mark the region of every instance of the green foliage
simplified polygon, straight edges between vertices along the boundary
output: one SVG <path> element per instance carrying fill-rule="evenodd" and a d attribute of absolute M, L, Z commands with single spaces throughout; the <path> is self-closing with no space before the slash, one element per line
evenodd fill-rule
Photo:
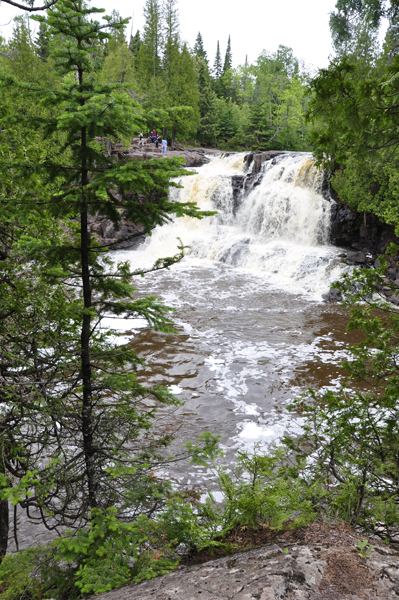
<path fill-rule="evenodd" d="M 196 56 L 199 58 L 204 60 L 207 65 L 208 63 L 207 53 L 204 47 L 202 36 L 200 32 L 199 32 L 196 39 L 193 50 Z"/>
<path fill-rule="evenodd" d="M 132 53 L 135 58 L 136 58 L 141 44 L 140 32 L 138 29 L 136 33 L 134 36 L 132 34 L 129 45 L 129 49 Z"/>
<path fill-rule="evenodd" d="M 3 597 L 8 600 L 16 600 L 27 594 L 35 600 L 50 595 L 58 599 L 67 597 L 72 599 L 91 594 L 97 594 L 109 591 L 130 582 L 137 583 L 166 573 L 177 565 L 177 556 L 171 549 L 169 542 L 163 540 L 156 522 L 142 515 L 133 523 L 124 523 L 116 517 L 116 509 L 109 509 L 105 515 L 100 511 L 94 509 L 89 528 L 80 530 L 76 535 L 66 534 L 47 545 L 28 549 L 13 555 L 7 555 L 0 567 L 0 583 L 6 588 Z"/>
<path fill-rule="evenodd" d="M 355 546 L 355 549 L 358 555 L 362 558 L 369 558 L 372 550 L 373 550 L 373 546 L 371 545 L 368 546 L 368 539 L 364 539 L 366 540 L 357 540 L 357 546 Z"/>
<path fill-rule="evenodd" d="M 213 75 L 215 79 L 216 80 L 220 79 L 221 76 L 223 71 L 222 64 L 221 54 L 219 41 L 217 41 L 217 48 L 214 62 L 213 71 Z"/>
<path fill-rule="evenodd" d="M 312 124 L 311 139 L 318 162 L 333 170 L 332 184 L 340 199 L 355 210 L 374 213 L 383 221 L 398 227 L 397 196 L 397 137 L 396 116 L 398 92 L 398 75 L 399 63 L 396 56 L 397 34 L 397 7 L 395 3 L 368 2 L 354 3 L 341 1 L 337 3 L 337 8 L 352 20 L 346 31 L 347 43 L 340 37 L 343 46 L 327 69 L 322 69 L 310 84 L 312 99 L 309 105 L 308 118 Z M 386 14 L 390 19 L 390 27 L 387 33 L 383 52 L 379 49 L 376 40 L 381 14 Z"/>
<path fill-rule="evenodd" d="M 129 84 L 98 82 L 95 57 L 104 42 L 115 44 L 104 65 L 121 49 L 128 55 L 124 37 L 126 22 L 116 14 L 100 23 L 91 18 L 96 15 L 82 0 L 59 0 L 45 21 L 53 41 L 50 59 L 55 67 L 59 83 L 55 88 L 39 80 L 27 84 L 8 73 L 1 73 L 1 94 L 8 102 L 1 106 L 1 135 L 7 144 L 1 149 L 0 218 L 8 226 L 3 233 L 7 242 L 1 266 L 1 291 L 6 311 L 2 322 L 1 353 L 2 407 L 14 417 L 4 421 L 1 497 L 24 504 L 39 506 L 45 521 L 78 528 L 90 522 L 90 510 L 117 506 L 119 518 L 133 520 L 141 513 L 151 513 L 165 503 L 171 483 L 153 475 L 154 468 L 166 461 L 162 453 L 172 434 L 150 433 L 156 409 L 144 409 L 140 399 L 150 397 L 156 406 L 178 402 L 166 388 L 138 383 L 145 365 L 130 346 L 116 345 L 113 332 L 100 328 L 103 316 L 143 318 L 152 327 L 166 333 L 174 332 L 169 314 L 170 309 L 155 297 L 136 298 L 132 278 L 145 274 L 143 270 L 132 272 L 128 263 L 115 263 L 95 239 L 90 238 L 87 227 L 89 213 L 107 216 L 117 228 L 123 216 L 139 225 L 146 234 L 176 216 L 205 217 L 193 203 L 182 204 L 169 199 L 170 178 L 182 176 L 181 159 L 157 161 L 119 161 L 104 156 L 104 150 L 97 138 L 130 139 L 143 123 L 138 103 L 131 98 Z M 183 257 L 183 247 L 172 257 L 160 258 L 149 271 L 167 267 Z M 24 23 L 19 30 L 29 52 L 33 52 Z M 15 144 L 25 135 L 24 145 Z M 45 147 L 51 141 L 51 154 Z M 21 109 L 27 102 L 31 110 Z"/>
<path fill-rule="evenodd" d="M 225 74 L 232 68 L 232 58 L 231 41 L 230 34 L 229 36 L 226 50 L 222 73 Z"/>
<path fill-rule="evenodd" d="M 356 270 L 352 276 L 347 275 L 334 286 L 342 291 L 347 305 L 351 307 L 351 316 L 348 328 L 362 331 L 364 339 L 350 349 L 351 359 L 342 364 L 350 374 L 340 390 L 320 393 L 311 392 L 309 396 L 294 403 L 293 410 L 300 410 L 306 424 L 299 439 L 285 440 L 286 446 L 296 452 L 297 461 L 302 461 L 299 473 L 309 486 L 319 489 L 319 497 L 315 499 L 318 512 L 333 518 L 339 518 L 387 540 L 394 541 L 399 531 L 399 512 L 398 508 L 399 454 L 399 376 L 397 364 L 399 320 L 398 310 L 380 293 L 383 287 L 388 286 L 395 297 L 398 293 L 397 284 L 386 279 L 386 274 L 391 258 L 389 254 L 385 259 L 381 258 L 381 268 L 373 270 Z M 398 247 L 392 247 L 389 253 L 398 254 Z"/>

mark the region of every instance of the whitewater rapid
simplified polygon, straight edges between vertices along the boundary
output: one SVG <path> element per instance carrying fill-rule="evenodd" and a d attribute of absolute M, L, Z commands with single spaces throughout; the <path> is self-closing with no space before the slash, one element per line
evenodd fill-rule
<path fill-rule="evenodd" d="M 217 210 L 217 215 L 200 220 L 187 217 L 178 219 L 162 227 L 157 228 L 138 250 L 121 254 L 130 260 L 133 268 L 149 267 L 158 257 L 175 255 L 179 239 L 188 247 L 185 260 L 193 264 L 196 260 L 222 263 L 238 271 L 254 275 L 285 291 L 304 294 L 315 300 L 321 300 L 322 296 L 339 277 L 345 269 L 339 257 L 339 250 L 329 245 L 331 201 L 323 196 L 325 185 L 325 174 L 317 170 L 310 154 L 300 153 L 287 153 L 264 163 L 262 172 L 254 177 L 250 168 L 246 171 L 245 154 L 236 154 L 214 158 L 209 164 L 196 169 L 194 175 L 177 180 L 183 189 L 172 189 L 171 194 L 173 198 L 182 202 L 195 202 L 203 210 Z M 237 178 L 242 180 L 243 190 L 237 189 Z"/>
<path fill-rule="evenodd" d="M 175 200 L 196 202 L 202 210 L 218 211 L 215 216 L 201 220 L 185 217 L 158 228 L 137 249 L 116 252 L 117 259 L 129 261 L 133 269 L 142 269 L 159 259 L 176 253 L 179 237 L 188 248 L 183 260 L 169 269 L 136 278 L 137 294 L 158 296 L 176 311 L 173 316 L 179 335 L 166 335 L 152 331 L 139 319 L 104 321 L 104 327 L 115 327 L 120 333 L 120 343 L 130 343 L 137 353 L 145 359 L 148 368 L 141 374 L 144 383 L 167 385 L 182 401 L 182 406 L 173 413 L 172 421 L 180 426 L 177 445 L 196 438 L 203 430 L 221 434 L 227 461 L 234 461 L 237 451 L 255 446 L 268 447 L 284 435 L 298 431 L 300 416 L 287 412 L 287 405 L 309 387 L 335 389 L 344 375 L 339 365 L 347 355 L 346 347 L 356 339 L 346 332 L 347 314 L 341 306 L 321 301 L 322 295 L 347 268 L 339 259 L 340 250 L 329 244 L 331 202 L 326 191 L 325 174 L 317 170 L 310 154 L 287 153 L 263 164 L 261 173 L 255 175 L 245 161 L 244 154 L 221 156 L 195 170 L 195 174 L 178 180 L 183 188 L 171 190 Z M 195 470 L 180 474 L 186 483 L 203 480 L 206 475 Z"/>

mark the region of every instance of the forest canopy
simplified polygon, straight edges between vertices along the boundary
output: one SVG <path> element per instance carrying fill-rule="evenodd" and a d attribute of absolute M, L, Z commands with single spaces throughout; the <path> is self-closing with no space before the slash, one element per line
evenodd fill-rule
<path fill-rule="evenodd" d="M 219 147 L 223 149 L 256 149 L 309 150 L 309 129 L 305 121 L 305 113 L 309 98 L 307 83 L 310 75 L 308 69 L 295 57 L 291 48 L 281 46 L 274 52 L 263 51 L 253 64 L 245 63 L 236 67 L 232 66 L 234 48 L 233 41 L 229 37 L 226 49 L 221 49 L 219 41 L 215 40 L 215 59 L 205 49 L 200 31 L 192 49 L 184 40 L 184 33 L 180 29 L 177 0 L 147 0 L 144 10 L 145 24 L 142 31 L 132 32 L 130 23 L 124 23 L 121 30 L 100 42 L 95 54 L 94 75 L 99 83 L 119 83 L 128 85 L 132 96 L 147 116 L 148 132 L 154 127 L 165 130 L 169 138 L 175 129 L 178 140 L 199 145 Z M 52 80 L 55 86 L 59 80 L 49 56 L 50 50 L 56 51 L 57 40 L 50 32 L 44 16 L 39 26 L 30 19 L 32 13 L 22 12 L 15 20 L 13 34 L 9 40 L 0 39 L 0 70 L 18 75 L 21 81 L 39 81 L 42 76 Z M 45 3 L 30 3 L 25 5 L 38 11 Z M 117 11 L 112 11 L 112 19 L 123 21 Z M 183 106 L 188 108 L 184 111 L 176 109 Z"/>

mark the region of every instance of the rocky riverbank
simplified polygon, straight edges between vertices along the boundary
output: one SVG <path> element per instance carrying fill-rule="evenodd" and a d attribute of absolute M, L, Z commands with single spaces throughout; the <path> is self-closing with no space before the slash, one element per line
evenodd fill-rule
<path fill-rule="evenodd" d="M 195 600 L 199 598 L 208 600 L 390 600 L 399 597 L 399 550 L 375 542 L 368 558 L 362 557 L 355 548 L 359 536 L 344 526 L 324 526 L 317 523 L 301 532 L 303 536 L 290 532 L 276 535 L 276 543 L 190 567 L 181 567 L 171 573 L 140 584 L 126 586 L 120 589 L 93 597 L 97 600 Z"/>
<path fill-rule="evenodd" d="M 156 148 L 155 144 L 145 141 L 144 145 L 140 146 L 138 138 L 134 139 L 129 147 L 127 147 L 120 143 L 111 144 L 109 140 L 98 137 L 98 142 L 103 143 L 105 147 L 105 152 L 107 156 L 112 156 L 118 159 L 143 160 L 159 159 L 176 157 L 185 159 L 185 167 L 198 167 L 210 162 L 211 156 L 220 154 L 220 151 L 209 149 L 184 147 L 179 145 L 175 145 L 175 151 L 168 150 L 165 154 L 161 154 L 161 148 Z M 123 216 L 118 230 L 110 220 L 100 215 L 90 216 L 88 223 L 89 233 L 96 238 L 101 245 L 113 250 L 133 248 L 144 239 L 140 236 L 142 229 L 133 223 L 123 218 Z"/>
<path fill-rule="evenodd" d="M 136 137 L 128 148 L 120 143 L 110 144 L 108 140 L 99 140 L 105 142 L 105 147 L 107 155 L 123 159 L 140 160 L 160 159 L 177 157 L 184 158 L 186 167 L 198 167 L 210 162 L 210 156 L 220 154 L 220 151 L 211 149 L 185 147 L 175 144 L 174 150 L 167 149 L 165 154 L 161 154 L 161 147 L 156 148 L 156 144 L 145 140 L 143 145 L 139 145 L 139 141 Z"/>

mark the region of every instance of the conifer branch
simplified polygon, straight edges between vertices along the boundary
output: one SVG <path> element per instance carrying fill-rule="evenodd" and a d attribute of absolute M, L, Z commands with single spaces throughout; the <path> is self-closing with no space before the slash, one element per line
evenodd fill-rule
<path fill-rule="evenodd" d="M 58 2 L 58 0 L 53 0 L 49 2 L 43 6 L 39 7 L 31 7 L 25 6 L 13 1 L 14 0 L 2 0 L 3 2 L 20 9 L 24 10 L 28 12 L 35 12 L 49 9 L 50 8 Z"/>

